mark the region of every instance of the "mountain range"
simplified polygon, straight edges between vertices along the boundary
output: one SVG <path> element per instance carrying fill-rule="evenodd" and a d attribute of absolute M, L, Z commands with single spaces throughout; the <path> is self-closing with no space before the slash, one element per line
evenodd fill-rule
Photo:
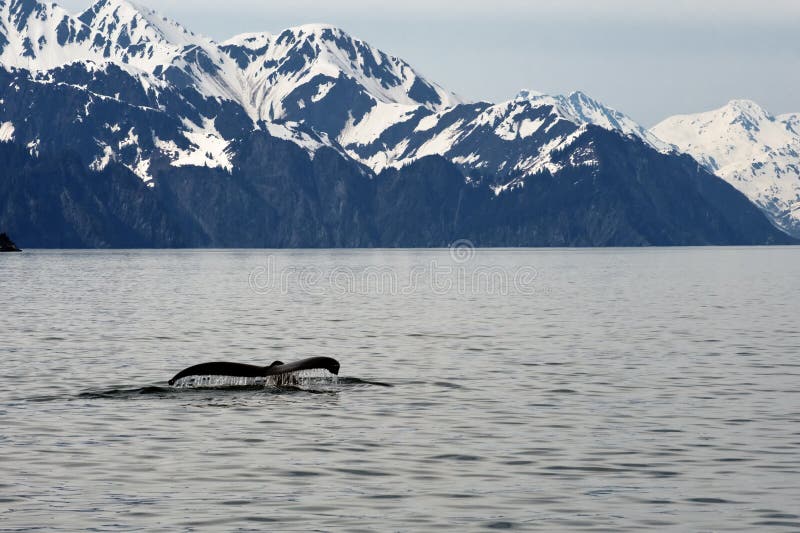
<path fill-rule="evenodd" d="M 470 102 L 426 79 L 409 64 L 329 25 L 305 25 L 276 33 L 242 34 L 219 44 L 128 0 L 100 0 L 78 16 L 37 0 L 0 0 L 0 226 L 25 247 L 211 246 L 272 247 L 366 246 L 442 246 L 464 237 L 485 246 L 557 246 L 763 244 L 796 242 L 785 231 L 797 233 L 797 115 L 775 118 L 763 113 L 743 126 L 750 136 L 738 134 L 741 121 L 729 114 L 669 119 L 651 131 L 579 91 L 565 96 L 523 91 L 506 103 Z M 758 151 L 749 175 L 733 168 Z"/>

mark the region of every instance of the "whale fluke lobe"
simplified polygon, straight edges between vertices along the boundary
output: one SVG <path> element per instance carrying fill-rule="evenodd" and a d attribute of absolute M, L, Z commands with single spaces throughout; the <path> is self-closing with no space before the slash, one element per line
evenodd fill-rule
<path fill-rule="evenodd" d="M 182 378 L 190 376 L 224 376 L 254 378 L 280 375 L 298 371 L 324 369 L 338 376 L 340 365 L 335 359 L 328 357 L 313 357 L 287 364 L 277 360 L 267 366 L 261 366 L 237 363 L 223 362 L 214 362 L 198 364 L 183 370 L 168 381 L 169 385 L 173 385 Z"/>

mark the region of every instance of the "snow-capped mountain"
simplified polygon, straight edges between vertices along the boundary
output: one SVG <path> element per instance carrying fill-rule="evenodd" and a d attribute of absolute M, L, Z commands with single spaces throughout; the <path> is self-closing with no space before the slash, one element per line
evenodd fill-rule
<path fill-rule="evenodd" d="M 721 108 L 703 113 L 670 117 L 652 128 L 652 133 L 665 141 L 673 143 L 681 150 L 690 154 L 708 169 L 725 179 L 768 213 L 777 225 L 795 235 L 800 235 L 800 122 L 797 113 L 775 117 L 754 102 L 747 100 L 734 100 Z"/>
<path fill-rule="evenodd" d="M 1 0 L 0 5 L 0 62 L 5 68 L 14 67 L 36 73 L 41 73 L 78 64 L 87 68 L 101 69 L 108 65 L 115 65 L 135 76 L 146 86 L 165 87 L 178 81 L 193 85 L 204 96 L 239 99 L 243 90 L 242 76 L 235 63 L 211 41 L 194 33 L 146 8 L 137 6 L 126 0 L 100 0 L 77 17 L 68 13 L 57 5 L 36 0 Z"/>
<path fill-rule="evenodd" d="M 215 48 L 214 44 L 209 40 L 196 35 L 177 23 L 161 16 L 148 8 L 134 4 L 126 0 L 99 0 L 78 16 L 78 20 L 86 25 L 94 34 L 102 36 L 108 46 L 107 58 L 113 55 L 115 61 L 134 66 L 144 71 L 151 72 L 170 63 L 182 54 L 186 47 Z"/>
<path fill-rule="evenodd" d="M 0 62 L 5 68 L 13 67 L 27 69 L 33 71 L 43 71 L 80 61 L 102 61 L 105 42 L 101 37 L 96 35 L 86 26 L 56 4 L 47 4 L 32 0 L 0 0 Z"/>
<path fill-rule="evenodd" d="M 5 118 L 17 141 L 45 148 L 82 138 L 80 153 L 99 169 L 110 161 L 122 162 L 146 181 L 151 180 L 150 159 L 165 157 L 177 166 L 192 164 L 229 168 L 228 146 L 240 134 L 260 128 L 296 142 L 311 153 L 323 145 L 343 152 L 340 146 L 361 139 L 369 128 L 380 133 L 401 117 L 420 109 L 441 109 L 461 102 L 459 98 L 420 76 L 410 65 L 332 27 L 323 25 L 300 26 L 275 34 L 245 34 L 219 45 L 146 8 L 126 0 L 100 0 L 76 17 L 55 5 L 32 0 L 0 0 L 0 65 L 12 72 L 14 78 L 34 92 L 53 90 L 54 85 L 79 94 L 73 127 L 79 129 L 62 138 L 60 132 L 23 126 L 24 108 L 7 101 Z M 145 110 L 163 115 L 158 121 L 172 123 L 167 127 L 150 128 L 126 126 L 127 116 Z M 88 116 L 87 110 L 100 98 L 108 108 L 114 100 L 123 108 L 136 107 L 110 117 Z"/>
<path fill-rule="evenodd" d="M 210 39 L 197 35 L 175 22 L 146 7 L 124 0 L 99 0 L 77 17 L 97 36 L 102 36 L 105 42 L 103 51 L 105 57 L 115 64 L 140 69 L 169 84 L 183 83 L 192 85 L 204 96 L 240 101 L 245 88 L 243 77 L 237 65 Z"/>
<path fill-rule="evenodd" d="M 243 77 L 234 61 L 211 41 L 193 34 L 176 23 L 124 0 L 100 0 L 79 16 L 73 16 L 56 5 L 35 0 L 0 0 L 0 63 L 9 77 L 13 91 L 4 98 L 0 106 L 17 142 L 33 146 L 37 150 L 69 146 L 91 163 L 92 168 L 101 169 L 112 160 L 122 163 L 146 181 L 152 180 L 151 161 L 154 157 L 167 157 L 176 165 L 207 164 L 224 168 L 230 166 L 225 151 L 228 141 L 213 125 L 223 109 L 231 116 L 242 115 L 229 105 L 240 99 L 243 89 Z M 54 94 L 61 101 L 58 109 L 51 109 Z M 55 128 L 51 126 L 55 114 L 64 123 Z M 29 112 L 38 104 L 36 113 Z"/>
<path fill-rule="evenodd" d="M 389 55 L 331 26 L 317 24 L 290 28 L 276 35 L 263 33 L 238 35 L 223 43 L 223 49 L 235 59 L 243 70 L 248 86 L 247 104 L 255 109 L 259 119 L 271 121 L 280 120 L 314 120 L 318 128 L 333 136 L 339 136 L 346 127 L 361 122 L 367 114 L 386 113 L 385 109 L 395 106 L 414 108 L 420 106 L 437 109 L 459 103 L 459 98 L 423 78 L 405 61 Z M 338 107 L 344 107 L 339 116 L 329 116 Z M 328 121 L 320 120 L 326 114 Z"/>
<path fill-rule="evenodd" d="M 638 139 L 660 152 L 670 152 L 672 148 L 622 113 L 605 106 L 580 91 L 566 96 L 552 96 L 523 90 L 515 99 L 498 104 L 479 103 L 458 105 L 438 111 L 418 110 L 400 118 L 396 124 L 363 144 L 355 142 L 345 146 L 351 155 L 376 171 L 389 167 L 399 168 L 425 156 L 440 155 L 459 165 L 466 173 L 474 172 L 493 177 L 497 193 L 523 184 L 527 177 L 545 171 L 555 174 L 566 166 L 591 167 L 597 160 L 591 142 L 581 142 L 588 126 L 592 125 Z M 555 156 L 568 149 L 573 155 L 566 160 Z"/>
<path fill-rule="evenodd" d="M 0 158 L 8 171 L 0 174 L 0 198 L 14 199 L 0 205 L 0 222 L 15 228 L 46 245 L 80 245 L 359 246 L 442 246 L 459 237 L 496 245 L 745 244 L 787 241 L 742 195 L 624 115 L 579 92 L 556 97 L 525 91 L 505 103 L 467 102 L 420 75 L 411 65 L 329 25 L 305 25 L 275 33 L 243 34 L 219 44 L 128 0 L 99 0 L 77 17 L 40 0 L 0 0 Z M 780 117 L 787 131 L 799 131 L 798 116 Z"/>
<path fill-rule="evenodd" d="M 54 4 L 46 4 L 37 0 L 0 0 L 0 64 L 39 73 L 76 64 L 90 65 L 94 68 L 115 65 L 138 77 L 143 85 L 161 87 L 189 84 L 203 96 L 231 100 L 242 106 L 254 121 L 298 121 L 330 115 L 331 108 L 346 107 L 351 124 L 361 122 L 366 114 L 376 111 L 383 115 L 393 106 L 439 108 L 459 103 L 459 98 L 423 78 L 408 64 L 330 26 L 308 25 L 288 29 L 278 34 L 245 34 L 234 37 L 220 45 L 147 8 L 126 0 L 99 0 L 76 18 Z M 346 124 L 338 124 L 338 132 L 329 117 L 330 124 L 315 123 L 316 129 L 336 137 Z"/>

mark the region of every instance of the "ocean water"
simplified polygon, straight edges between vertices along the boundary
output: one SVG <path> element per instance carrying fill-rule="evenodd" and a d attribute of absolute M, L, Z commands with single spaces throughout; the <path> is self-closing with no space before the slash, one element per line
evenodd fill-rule
<path fill-rule="evenodd" d="M 36 251 L 0 256 L 2 338 L 0 361 L 0 531 L 161 530 L 399 531 L 507 529 L 553 531 L 781 531 L 800 530 L 800 248 L 709 248 L 574 250 L 473 250 L 465 244 L 453 250 L 304 251 Z M 186 366 L 209 361 L 288 362 L 314 355 L 334 356 L 342 364 L 338 379 L 319 372 L 290 387 L 269 386 L 172 388 L 165 382 Z"/>

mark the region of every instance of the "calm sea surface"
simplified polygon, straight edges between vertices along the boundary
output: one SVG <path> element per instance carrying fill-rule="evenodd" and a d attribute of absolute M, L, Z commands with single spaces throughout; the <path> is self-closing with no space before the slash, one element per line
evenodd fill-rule
<path fill-rule="evenodd" d="M 508 528 L 523 530 L 616 531 L 781 531 L 800 530 L 800 248 L 579 250 L 388 251 L 36 251 L 0 256 L 0 325 L 0 530 L 408 530 Z M 335 356 L 341 363 L 340 379 L 307 380 L 297 388 L 172 389 L 165 382 L 185 366 L 217 360 L 267 364 L 277 359 L 287 362 L 314 355 Z"/>

